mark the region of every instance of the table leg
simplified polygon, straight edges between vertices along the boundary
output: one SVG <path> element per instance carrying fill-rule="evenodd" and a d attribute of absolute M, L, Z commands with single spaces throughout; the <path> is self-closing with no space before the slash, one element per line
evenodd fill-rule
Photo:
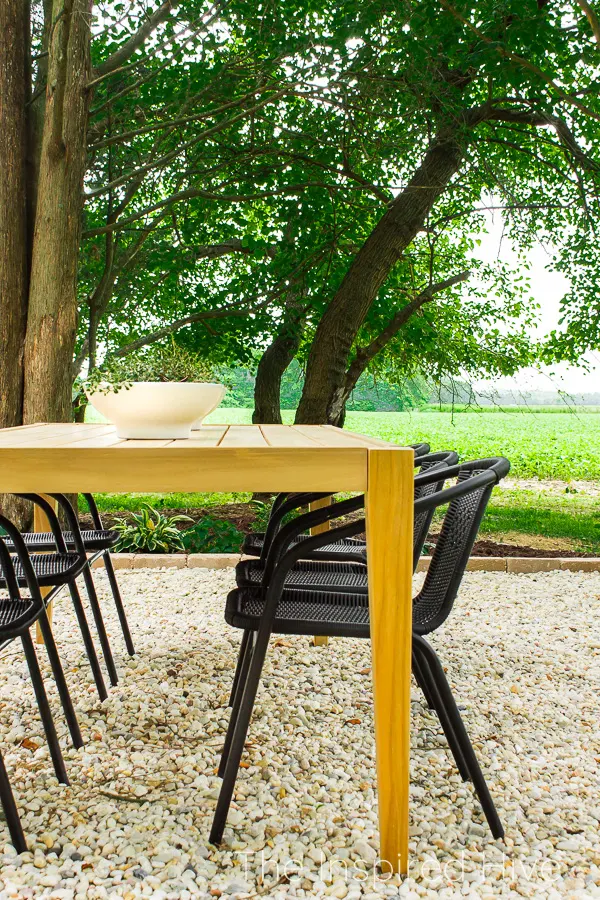
<path fill-rule="evenodd" d="M 381 864 L 383 871 L 408 872 L 409 762 L 412 592 L 413 470 L 413 450 L 399 450 L 373 449 L 368 451 L 368 490 L 366 496 L 367 544 L 377 766 Z"/>
<path fill-rule="evenodd" d="M 322 508 L 331 504 L 332 500 L 331 495 L 309 504 L 310 511 Z M 317 535 L 326 532 L 330 530 L 330 524 L 328 521 L 310 529 L 311 535 Z M 324 646 L 328 645 L 328 636 L 313 636 L 313 642 L 314 646 Z"/>
<path fill-rule="evenodd" d="M 34 519 L 33 530 L 36 532 L 50 532 L 51 530 L 47 516 L 37 504 L 34 504 Z M 36 644 L 44 644 L 43 636 L 38 622 L 36 625 Z M 52 627 L 52 618 L 53 614 L 52 603 L 50 603 L 47 610 L 48 621 Z M 52 506 L 56 511 L 57 507 L 57 502 L 52 498 L 46 495 L 42 495 Z M 50 592 L 51 588 L 40 588 L 43 598 Z"/>

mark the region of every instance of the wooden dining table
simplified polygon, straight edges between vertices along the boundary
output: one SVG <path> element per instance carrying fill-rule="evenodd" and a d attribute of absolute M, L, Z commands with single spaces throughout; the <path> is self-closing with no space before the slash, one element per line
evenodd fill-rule
<path fill-rule="evenodd" d="M 385 870 L 406 873 L 408 868 L 410 681 L 411 673 L 411 605 L 413 496 L 413 451 L 378 439 L 329 426 L 273 425 L 204 425 L 188 439 L 166 440 L 120 440 L 113 425 L 93 424 L 37 424 L 0 430 L 0 493 L 17 492 L 55 493 L 102 492 L 364 492 L 366 496 L 367 547 L 381 867 Z"/>

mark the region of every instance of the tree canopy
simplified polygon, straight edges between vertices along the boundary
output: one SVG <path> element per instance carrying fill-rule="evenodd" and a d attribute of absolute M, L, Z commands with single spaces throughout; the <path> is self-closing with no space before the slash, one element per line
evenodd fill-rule
<path fill-rule="evenodd" d="M 595 235 L 598 212 L 598 45 L 588 4 L 539 0 L 369 0 L 266 2 L 181 0 L 113 2 L 47 0 L 32 4 L 27 52 L 33 73 L 12 110 L 29 121 L 26 233 L 22 254 L 29 260 L 22 341 L 24 407 L 10 419 L 66 416 L 66 391 L 75 374 L 109 355 L 143 351 L 151 343 L 174 339 L 224 365 L 251 365 L 264 353 L 257 375 L 257 415 L 276 416 L 282 374 L 295 356 L 307 371 L 297 419 L 342 423 L 346 403 L 363 372 L 381 373 L 398 384 L 422 372 L 428 377 L 511 373 L 539 358 L 575 360 L 599 342 Z M 507 234 L 523 254 L 540 241 L 551 248 L 553 266 L 572 280 L 561 327 L 540 346 L 528 336 L 537 311 L 523 273 L 479 260 L 476 241 L 491 207 L 502 216 Z M 7 0 L 5 16 L 13 9 L 23 28 L 19 0 Z M 44 391 L 27 388 L 43 376 Z"/>

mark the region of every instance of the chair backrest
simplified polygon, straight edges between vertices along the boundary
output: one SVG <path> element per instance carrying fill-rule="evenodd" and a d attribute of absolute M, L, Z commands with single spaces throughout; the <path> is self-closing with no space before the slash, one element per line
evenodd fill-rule
<path fill-rule="evenodd" d="M 509 472 L 510 465 L 507 459 L 501 457 L 474 461 L 450 467 L 445 470 L 445 478 L 456 477 L 458 481 L 454 486 L 415 501 L 415 513 L 432 510 L 448 504 L 443 523 L 422 588 L 414 599 L 415 615 L 414 629 L 417 633 L 426 634 L 438 628 L 450 614 L 459 587 L 488 502 L 494 486 Z M 436 472 L 429 476 L 434 480 Z"/>
<path fill-rule="evenodd" d="M 430 453 L 430 445 L 425 442 L 410 445 L 408 446 L 414 450 L 415 460 Z"/>
<path fill-rule="evenodd" d="M 413 527 L 413 572 L 416 568 L 427 537 L 435 509 L 415 512 Z M 419 459 L 415 459 L 415 463 L 419 468 L 418 476 L 433 470 L 438 470 L 442 473 L 447 466 L 452 466 L 458 463 L 458 454 L 453 451 L 440 451 L 433 453 L 428 453 Z M 439 481 L 420 485 L 418 477 L 415 482 L 414 496 L 415 500 L 431 495 L 442 490 L 445 483 L 445 475 L 441 473 Z"/>

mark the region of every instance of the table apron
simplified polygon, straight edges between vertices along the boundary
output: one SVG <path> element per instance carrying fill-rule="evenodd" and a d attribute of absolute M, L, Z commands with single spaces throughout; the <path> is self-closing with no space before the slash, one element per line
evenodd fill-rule
<path fill-rule="evenodd" d="M 360 448 L 201 448 L 148 448 L 123 446 L 119 448 L 102 448 L 22 447 L 0 448 L 0 492 L 46 492 L 229 492 L 364 491 L 367 487 L 367 448 Z"/>

